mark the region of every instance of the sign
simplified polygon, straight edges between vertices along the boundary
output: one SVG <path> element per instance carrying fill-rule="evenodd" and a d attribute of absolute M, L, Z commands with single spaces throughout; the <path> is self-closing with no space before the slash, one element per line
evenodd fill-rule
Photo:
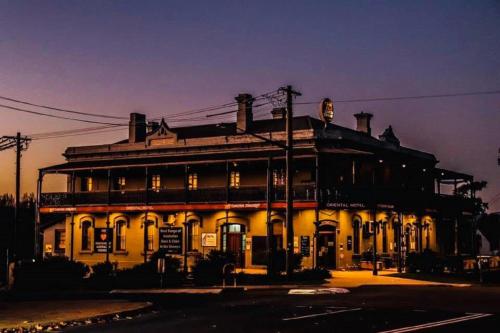
<path fill-rule="evenodd" d="M 183 235 L 183 231 L 182 227 L 163 227 L 159 229 L 159 248 L 167 254 L 175 254 L 179 255 L 182 254 Z"/>
<path fill-rule="evenodd" d="M 334 109 L 333 102 L 330 98 L 325 98 L 321 101 L 320 105 L 319 114 L 320 118 L 323 122 L 328 123 L 332 122 L 334 115 Z"/>
<path fill-rule="evenodd" d="M 309 257 L 310 255 L 310 237 L 308 236 L 301 236 L 300 239 L 300 250 L 301 254 L 305 257 Z"/>
<path fill-rule="evenodd" d="M 217 234 L 215 233 L 202 233 L 202 247 L 216 247 L 217 245 Z"/>
<path fill-rule="evenodd" d="M 341 202 L 328 202 L 327 204 L 326 202 L 326 207 L 331 208 L 366 208 L 367 206 L 363 203 L 359 203 Z"/>
<path fill-rule="evenodd" d="M 347 237 L 347 250 L 350 251 L 352 250 L 353 237 L 350 235 L 348 236 Z"/>
<path fill-rule="evenodd" d="M 112 252 L 113 248 L 113 229 L 111 228 L 95 228 L 94 231 L 94 252 L 97 253 L 103 253 Z"/>
<path fill-rule="evenodd" d="M 50 254 L 52 254 L 53 250 L 52 244 L 45 244 L 45 253 Z"/>

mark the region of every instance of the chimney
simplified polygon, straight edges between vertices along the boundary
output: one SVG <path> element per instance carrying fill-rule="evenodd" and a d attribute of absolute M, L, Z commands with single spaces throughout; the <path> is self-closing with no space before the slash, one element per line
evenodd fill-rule
<path fill-rule="evenodd" d="M 273 110 L 271 112 L 273 119 L 284 119 L 285 117 L 286 109 L 283 107 L 279 107 L 281 108 L 273 108 Z"/>
<path fill-rule="evenodd" d="M 357 121 L 357 125 L 356 130 L 360 132 L 367 133 L 365 134 L 371 135 L 371 130 L 370 123 L 371 119 L 373 116 L 373 114 L 361 112 L 361 113 L 354 114 L 355 117 Z"/>
<path fill-rule="evenodd" d="M 252 95 L 248 94 L 240 94 L 234 99 L 238 102 L 237 121 L 237 133 L 242 133 L 246 132 L 251 129 L 252 124 L 253 120 L 253 116 L 252 109 L 253 99 Z"/>
<path fill-rule="evenodd" d="M 145 142 L 147 124 L 146 126 L 146 117 L 144 114 L 136 113 L 130 113 L 129 132 L 129 143 Z"/>

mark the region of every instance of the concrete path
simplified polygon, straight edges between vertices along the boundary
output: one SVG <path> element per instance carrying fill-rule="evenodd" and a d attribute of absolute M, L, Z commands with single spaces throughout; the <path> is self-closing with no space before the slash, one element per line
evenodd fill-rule
<path fill-rule="evenodd" d="M 0 302 L 0 330 L 9 328 L 28 327 L 70 321 L 81 320 L 98 316 L 104 316 L 139 310 L 151 306 L 150 302 L 132 302 L 124 300 L 48 300 L 46 301 L 20 301 Z"/>
<path fill-rule="evenodd" d="M 470 287 L 472 284 L 458 283 L 449 283 L 426 281 L 388 276 L 396 272 L 392 270 L 379 271 L 377 276 L 373 276 L 371 271 L 366 270 L 354 271 L 345 271 L 337 270 L 332 272 L 333 278 L 328 281 L 328 286 L 347 288 L 359 287 L 365 285 L 401 285 L 424 286 L 442 286 L 465 287 Z"/>

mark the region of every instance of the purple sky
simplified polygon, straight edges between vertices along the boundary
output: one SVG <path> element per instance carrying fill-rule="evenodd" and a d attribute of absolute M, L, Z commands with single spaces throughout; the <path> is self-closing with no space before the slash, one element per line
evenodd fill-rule
<path fill-rule="evenodd" d="M 500 3 L 495 1 L 304 1 L 36 1 L 0 1 L 0 95 L 81 111 L 123 115 L 136 111 L 145 112 L 151 117 L 230 102 L 240 91 L 258 94 L 291 83 L 304 94 L 298 101 L 315 101 L 327 96 L 337 99 L 419 95 L 488 90 L 500 90 Z M 487 96 L 342 104 L 336 105 L 336 124 L 354 127 L 352 114 L 362 110 L 374 113 L 373 132 L 378 136 L 390 123 L 404 145 L 434 153 L 443 167 L 472 174 L 490 183 L 482 198 L 488 200 L 498 197 L 491 205 L 492 211 L 500 211 L 500 167 L 496 164 L 500 142 L 500 95 Z M 127 136 L 125 130 L 96 135 L 61 138 L 33 142 L 23 159 L 23 191 L 35 191 L 37 168 L 65 161 L 61 155 L 66 146 L 109 143 Z M 89 125 L 28 115 L 0 109 L 0 135 L 12 135 L 18 130 L 26 134 L 85 127 Z M 14 192 L 14 154 L 13 150 L 0 152 L 0 192 Z M 316 105 L 296 107 L 299 114 L 316 114 Z M 54 182 L 49 188 L 60 189 L 62 183 Z"/>

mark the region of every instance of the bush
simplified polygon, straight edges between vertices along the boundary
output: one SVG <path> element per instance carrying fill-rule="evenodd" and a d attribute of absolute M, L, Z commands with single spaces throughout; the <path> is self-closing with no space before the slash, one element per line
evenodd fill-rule
<path fill-rule="evenodd" d="M 223 276 L 223 272 L 222 272 L 224 265 L 229 264 L 235 264 L 235 258 L 233 254 L 225 252 L 213 250 L 208 254 L 206 258 L 200 258 L 195 264 L 192 268 L 192 273 L 195 284 L 200 285 L 212 285 L 221 283 Z"/>
<path fill-rule="evenodd" d="M 158 253 L 153 253 L 149 262 L 137 265 L 130 269 L 118 270 L 116 274 L 115 288 L 156 288 L 160 287 L 161 281 L 161 275 L 157 272 L 158 258 L 165 258 L 165 273 L 163 281 L 163 286 L 167 286 L 169 287 L 181 285 L 183 283 L 184 277 L 180 270 L 180 260 L 171 256 L 164 256 Z"/>
<path fill-rule="evenodd" d="M 317 268 L 313 269 L 304 269 L 300 271 L 294 273 L 293 278 L 294 280 L 299 281 L 319 281 L 331 278 L 331 274 L 329 270 L 324 268 Z"/>
<path fill-rule="evenodd" d="M 16 266 L 14 270 L 14 288 L 18 290 L 25 290 L 29 291 L 40 290 L 64 290 L 77 289 L 82 286 L 83 279 L 89 272 L 89 267 L 81 262 L 71 261 L 66 257 L 54 256 L 41 261 L 31 262 L 24 262 Z"/>
<path fill-rule="evenodd" d="M 274 264 L 275 272 L 282 272 L 286 270 L 286 250 L 282 249 L 275 251 L 274 260 Z M 302 267 L 302 261 L 303 257 L 302 254 L 298 253 L 294 253 L 293 260 L 293 269 L 296 270 L 300 270 Z"/>
<path fill-rule="evenodd" d="M 438 257 L 437 253 L 431 250 L 427 249 L 422 252 L 423 253 L 412 252 L 407 255 L 406 261 L 406 265 L 410 273 L 420 272 L 427 273 L 439 273 L 443 272 L 443 260 Z"/>

